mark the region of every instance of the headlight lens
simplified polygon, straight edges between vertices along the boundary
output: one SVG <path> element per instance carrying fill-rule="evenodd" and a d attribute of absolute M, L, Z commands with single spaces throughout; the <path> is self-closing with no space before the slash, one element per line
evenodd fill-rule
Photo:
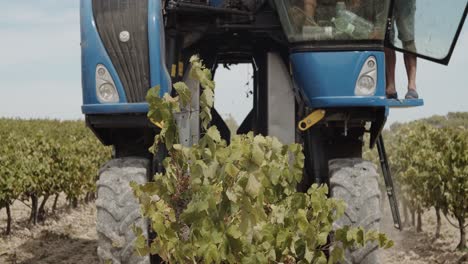
<path fill-rule="evenodd" d="M 377 86 L 377 62 L 375 56 L 370 56 L 364 63 L 359 76 L 356 83 L 355 92 L 355 96 L 371 96 L 375 95 Z"/>
<path fill-rule="evenodd" d="M 373 95 L 375 91 L 375 81 L 372 77 L 367 75 L 364 75 L 359 78 L 357 86 L 356 95 L 366 96 Z"/>
<path fill-rule="evenodd" d="M 118 95 L 115 87 L 110 83 L 105 83 L 101 85 L 98 90 L 98 96 L 100 100 L 100 101 L 110 103 L 115 103 L 119 101 Z"/>
<path fill-rule="evenodd" d="M 96 68 L 96 92 L 99 102 L 104 103 L 115 103 L 119 102 L 119 95 L 116 88 L 114 80 L 105 66 L 99 63 Z"/>

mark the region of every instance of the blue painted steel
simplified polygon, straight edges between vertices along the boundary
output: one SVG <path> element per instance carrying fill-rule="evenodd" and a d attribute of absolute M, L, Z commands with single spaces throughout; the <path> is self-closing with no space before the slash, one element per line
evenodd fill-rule
<path fill-rule="evenodd" d="M 353 107 L 384 107 L 388 105 L 387 102 L 388 100 L 384 97 L 374 97 L 352 96 L 333 96 L 329 97 L 315 97 L 309 100 L 309 106 L 312 108 L 332 108 Z"/>
<path fill-rule="evenodd" d="M 361 107 L 387 106 L 387 101 L 385 97 L 385 60 L 383 52 L 375 51 L 348 51 L 346 52 L 310 52 L 294 53 L 290 55 L 291 63 L 294 79 L 298 86 L 304 93 L 308 101 L 309 107 L 313 108 L 334 107 L 352 107 L 357 106 Z M 354 95 L 356 83 L 362 68 L 365 62 L 370 56 L 375 56 L 377 63 L 377 86 L 375 95 L 367 97 Z"/>
<path fill-rule="evenodd" d="M 92 0 L 80 0 L 80 15 L 81 37 L 82 59 L 82 79 L 83 101 L 83 105 L 94 104 L 99 104 L 99 100 L 97 99 L 96 88 L 96 66 L 100 64 L 104 65 L 108 70 L 114 81 L 120 98 L 119 103 L 127 103 L 126 96 L 122 84 L 101 40 L 96 27 L 92 9 Z"/>
<path fill-rule="evenodd" d="M 82 106 L 82 111 L 87 114 L 110 114 L 131 113 L 148 113 L 148 103 L 132 103 L 122 104 L 116 103 L 114 104 L 90 104 Z"/>
<path fill-rule="evenodd" d="M 150 80 L 151 88 L 160 84 L 160 92 L 161 96 L 170 91 L 171 87 L 171 79 L 166 67 L 165 58 L 165 51 L 164 28 L 162 14 L 161 0 L 148 0 L 149 2 L 148 26 L 149 42 Z"/>
<path fill-rule="evenodd" d="M 423 99 L 404 99 L 400 100 L 387 100 L 387 103 L 389 107 L 394 108 L 406 108 L 423 106 L 424 104 L 424 103 Z"/>
<path fill-rule="evenodd" d="M 421 99 L 401 100 L 390 100 L 383 97 L 374 97 L 352 96 L 343 96 L 341 97 L 316 97 L 310 100 L 310 106 L 314 108 L 329 108 L 336 107 L 334 108 L 351 107 L 378 107 L 382 106 L 394 108 L 407 108 L 423 106 L 425 102 Z"/>
<path fill-rule="evenodd" d="M 294 53 L 290 56 L 293 75 L 298 86 L 305 94 L 309 108 L 360 107 L 411 107 L 424 105 L 422 100 L 386 100 L 385 95 L 385 64 L 383 52 L 375 51 L 363 51 L 357 52 L 350 51 L 346 52 L 308 52 Z M 92 11 L 92 0 L 81 0 L 81 24 L 82 54 L 83 114 L 143 113 L 148 111 L 148 105 L 144 103 L 128 104 L 123 86 L 99 36 Z M 165 65 L 164 31 L 161 1 L 157 0 L 149 0 L 148 23 L 150 74 L 150 86 L 161 85 L 161 95 L 171 90 L 170 77 Z M 106 66 L 115 82 L 120 99 L 119 103 L 111 104 L 102 104 L 97 100 L 95 85 L 95 70 L 98 63 Z M 355 85 L 364 63 L 371 55 L 377 59 L 377 87 L 375 95 L 367 97 L 354 95 Z M 223 4 L 223 0 L 213 0 L 209 3 L 214 6 L 219 6 Z"/>
<path fill-rule="evenodd" d="M 127 103 L 126 96 L 123 86 L 102 42 L 96 27 L 92 9 L 92 0 L 81 0 L 80 8 L 81 24 L 82 67 L 82 77 L 83 101 L 82 112 L 86 114 L 108 113 L 106 114 L 119 113 L 144 112 L 148 109 L 146 104 L 131 104 Z M 161 95 L 170 91 L 171 83 L 169 74 L 165 66 L 164 27 L 162 23 L 162 9 L 160 0 L 148 0 L 149 8 L 148 17 L 149 50 L 150 72 L 150 83 L 152 87 L 160 85 Z M 96 92 L 95 73 L 97 64 L 103 64 L 108 70 L 114 80 L 120 99 L 118 104 L 101 104 L 97 98 Z"/>
<path fill-rule="evenodd" d="M 210 4 L 211 6 L 220 7 L 222 6 L 225 0 L 210 0 Z"/>

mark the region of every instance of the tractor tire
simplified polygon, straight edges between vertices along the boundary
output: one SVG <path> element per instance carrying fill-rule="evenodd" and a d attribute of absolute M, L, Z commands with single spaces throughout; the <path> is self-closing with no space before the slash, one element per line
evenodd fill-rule
<path fill-rule="evenodd" d="M 333 224 L 337 228 L 345 226 L 362 227 L 366 230 L 379 230 L 381 217 L 381 211 L 380 202 L 381 192 L 378 183 L 378 175 L 375 165 L 370 162 L 357 158 L 353 159 L 337 159 L 329 161 L 330 182 L 331 196 L 345 201 L 347 205 L 344 216 Z M 342 263 L 351 264 L 380 264 L 379 252 L 377 244 L 371 243 L 362 248 L 351 249 L 345 252 L 345 259 Z"/>
<path fill-rule="evenodd" d="M 150 264 L 150 259 L 148 256 L 142 257 L 135 255 L 134 243 L 136 238 L 132 229 L 133 225 L 140 227 L 146 236 L 148 231 L 147 221 L 141 216 L 139 203 L 135 197 L 129 184 L 133 181 L 142 184 L 147 183 L 147 169 L 150 161 L 144 158 L 130 157 L 124 158 L 114 159 L 110 161 L 101 168 L 97 185 L 97 198 L 96 202 L 97 212 L 97 222 L 98 244 L 97 253 L 101 263 L 126 264 Z"/>

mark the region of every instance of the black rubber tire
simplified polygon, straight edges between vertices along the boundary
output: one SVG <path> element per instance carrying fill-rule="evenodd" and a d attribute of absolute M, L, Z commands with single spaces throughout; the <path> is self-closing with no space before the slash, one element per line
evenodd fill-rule
<path fill-rule="evenodd" d="M 378 183 L 378 174 L 375 165 L 370 162 L 357 159 L 336 159 L 329 162 L 331 196 L 337 198 L 344 200 L 347 204 L 347 208 L 343 217 L 334 223 L 335 227 L 351 226 L 356 227 L 361 226 L 368 230 L 379 230 L 380 227 L 381 213 L 380 201 L 381 193 Z M 379 259 L 379 250 L 376 244 L 372 243 L 364 247 L 346 251 L 343 263 L 352 264 L 377 264 L 381 263 Z"/>
<path fill-rule="evenodd" d="M 97 186 L 97 198 L 96 202 L 97 212 L 97 220 L 98 246 L 97 253 L 101 263 L 126 264 L 150 264 L 150 257 L 140 257 L 135 254 L 134 246 L 135 236 L 132 229 L 133 225 L 141 227 L 146 235 L 148 230 L 147 225 L 147 221 L 141 216 L 140 207 L 134 195 L 129 183 L 133 181 L 142 184 L 147 182 L 147 169 L 149 164 L 149 160 L 142 158 L 131 158 L 124 158 L 114 159 L 105 164 L 101 169 Z"/>

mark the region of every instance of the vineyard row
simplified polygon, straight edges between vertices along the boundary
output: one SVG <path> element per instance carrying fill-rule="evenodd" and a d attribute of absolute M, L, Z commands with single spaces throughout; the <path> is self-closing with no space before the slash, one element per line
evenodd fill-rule
<path fill-rule="evenodd" d="M 18 200 L 30 204 L 31 208 L 30 221 L 34 224 L 44 219 L 46 210 L 45 206 L 48 199 L 55 197 L 54 209 L 59 195 L 64 194 L 71 205 L 75 205 L 80 199 L 88 198 L 94 194 L 96 187 L 96 177 L 98 168 L 110 157 L 110 150 L 102 145 L 86 127 L 82 121 L 30 120 L 0 119 L 0 210 L 6 209 L 8 217 L 6 233 L 10 233 L 12 220 L 10 209 L 11 204 Z"/>

